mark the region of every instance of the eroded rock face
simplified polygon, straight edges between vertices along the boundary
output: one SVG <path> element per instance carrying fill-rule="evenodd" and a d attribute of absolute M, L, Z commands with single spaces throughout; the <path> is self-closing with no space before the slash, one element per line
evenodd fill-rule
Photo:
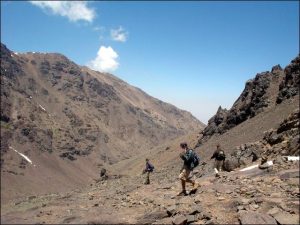
<path fill-rule="evenodd" d="M 220 106 L 215 116 L 212 117 L 208 122 L 208 126 L 204 129 L 203 134 L 206 136 L 210 136 L 216 133 L 222 133 L 224 129 L 224 123 L 227 118 L 228 110 L 224 109 Z"/>
<path fill-rule="evenodd" d="M 12 115 L 12 89 L 17 90 L 22 93 L 23 90 L 18 89 L 19 87 L 18 77 L 24 76 L 24 72 L 21 67 L 21 62 L 14 59 L 14 53 L 9 50 L 6 46 L 1 43 L 1 90 L 0 88 L 1 94 L 1 111 L 0 115 L 1 127 L 0 132 L 1 130 L 1 167 L 3 166 L 4 160 L 2 156 L 8 151 L 10 139 L 12 138 L 13 134 L 13 127 L 11 123 L 12 118 L 11 113 Z"/>
<path fill-rule="evenodd" d="M 285 71 L 285 76 L 279 87 L 279 93 L 277 98 L 276 103 L 279 104 L 286 99 L 288 99 L 295 95 L 299 94 L 299 84 L 300 80 L 299 76 L 300 72 L 300 56 L 298 56 L 298 57 L 293 60 L 292 60 L 291 64 L 290 64 L 285 68 L 284 73 Z"/>
<path fill-rule="evenodd" d="M 266 134 L 264 138 L 264 143 L 270 147 L 268 149 L 267 147 L 266 155 L 276 156 L 277 155 L 286 155 L 295 156 L 299 155 L 300 152 L 299 147 L 300 147 L 299 142 L 299 118 L 300 114 L 298 109 L 292 113 L 281 123 L 277 129 L 266 132 Z"/>

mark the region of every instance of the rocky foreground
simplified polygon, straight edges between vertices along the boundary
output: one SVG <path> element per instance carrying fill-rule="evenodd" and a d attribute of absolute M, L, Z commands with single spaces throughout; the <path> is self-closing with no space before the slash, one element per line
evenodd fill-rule
<path fill-rule="evenodd" d="M 33 196 L 12 201 L 2 206 L 1 223 L 78 223 L 90 224 L 107 223 L 168 224 L 299 224 L 299 161 L 289 161 L 277 158 L 271 168 L 263 170 L 257 168 L 242 172 L 238 169 L 232 172 L 222 172 L 219 178 L 212 175 L 208 176 L 201 176 L 201 172 L 196 170 L 194 174 L 201 186 L 196 193 L 188 196 L 179 197 L 175 194 L 181 189 L 177 177 L 180 168 L 158 169 L 152 175 L 150 185 L 143 185 L 143 176 L 133 177 L 110 175 L 105 179 L 96 180 L 84 189 L 79 189 L 63 194 L 54 194 L 42 196 Z"/>

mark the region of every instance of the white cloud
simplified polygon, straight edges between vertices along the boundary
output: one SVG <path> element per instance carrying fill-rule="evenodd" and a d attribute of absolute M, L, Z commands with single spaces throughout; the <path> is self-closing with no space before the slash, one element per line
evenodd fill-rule
<path fill-rule="evenodd" d="M 88 7 L 87 4 L 89 3 L 82 1 L 30 1 L 30 3 L 39 7 L 45 10 L 48 10 L 53 13 L 53 14 L 62 16 L 67 17 L 70 21 L 75 22 L 79 20 L 83 20 L 85 21 L 92 22 L 96 15 L 94 9 Z"/>
<path fill-rule="evenodd" d="M 93 29 L 94 31 L 103 32 L 105 31 L 105 27 L 103 26 L 97 26 L 93 27 Z"/>
<path fill-rule="evenodd" d="M 120 26 L 119 28 L 115 29 L 111 29 L 111 37 L 114 41 L 125 42 L 126 42 L 128 37 L 128 33 L 127 30 L 126 32 L 124 28 Z"/>
<path fill-rule="evenodd" d="M 119 66 L 119 64 L 117 60 L 118 59 L 118 55 L 110 46 L 106 47 L 105 46 L 101 46 L 98 51 L 95 59 L 89 62 L 87 66 L 94 70 L 96 70 L 102 72 L 107 72 L 116 70 Z"/>

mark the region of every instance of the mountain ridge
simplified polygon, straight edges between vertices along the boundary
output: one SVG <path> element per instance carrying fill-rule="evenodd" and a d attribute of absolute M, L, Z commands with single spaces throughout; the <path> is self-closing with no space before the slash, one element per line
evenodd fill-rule
<path fill-rule="evenodd" d="M 199 138 L 197 146 L 199 146 L 212 136 L 222 134 L 239 124 L 269 108 L 273 108 L 280 104 L 287 99 L 291 98 L 299 94 L 299 76 L 300 66 L 299 68 L 300 60 L 299 54 L 293 61 L 283 69 L 278 64 L 272 67 L 271 71 L 262 72 L 257 74 L 254 79 L 250 79 L 246 82 L 245 87 L 241 94 L 233 104 L 229 110 L 219 107 L 215 115 L 210 118 L 207 125 L 201 134 L 203 135 Z"/>
<path fill-rule="evenodd" d="M 53 167 L 60 167 L 62 171 L 69 172 L 53 176 L 51 180 L 61 183 L 68 182 L 63 185 L 67 187 L 84 185 L 93 177 L 97 177 L 100 169 L 150 149 L 167 141 L 197 130 L 201 129 L 205 126 L 188 112 L 152 97 L 141 90 L 110 74 L 106 74 L 91 70 L 85 67 L 80 67 L 63 55 L 55 53 L 42 53 L 14 54 L 1 43 L 1 171 L 4 182 L 15 183 L 18 194 L 31 193 L 41 188 L 28 183 L 38 181 L 29 174 L 33 172 L 40 179 L 38 183 L 43 187 L 44 177 L 53 172 Z M 8 147 L 10 146 L 30 158 L 40 171 L 32 172 L 34 168 L 19 155 Z M 8 186 L 4 186 L 3 198 L 10 198 Z M 25 184 L 32 188 L 22 192 L 22 188 Z M 77 174 L 88 174 L 79 178 Z M 53 191 L 56 187 L 48 187 Z"/>

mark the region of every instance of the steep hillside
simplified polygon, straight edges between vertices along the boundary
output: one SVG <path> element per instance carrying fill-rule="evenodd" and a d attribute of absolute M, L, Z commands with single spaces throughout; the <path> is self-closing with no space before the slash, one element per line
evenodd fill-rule
<path fill-rule="evenodd" d="M 154 147 L 163 143 L 168 140 L 202 129 L 204 125 L 189 113 L 152 97 L 140 90 L 109 74 L 101 73 L 77 65 L 60 54 L 26 53 L 13 53 L 1 43 L 1 171 L 3 178 L 3 191 L 23 193 L 27 190 L 33 192 L 37 189 L 45 191 L 47 186 L 51 191 L 61 187 L 52 187 L 50 183 L 62 183 L 61 188 L 79 185 L 84 185 L 87 180 L 97 176 L 100 168 L 149 150 Z M 19 153 L 25 154 L 31 160 L 32 164 L 24 159 Z M 8 182 L 14 186 L 7 187 Z M 23 185 L 28 187 L 24 191 Z"/>
<path fill-rule="evenodd" d="M 279 104 L 299 94 L 299 84 L 300 58 L 298 55 L 284 70 L 278 65 L 273 67 L 270 73 L 270 71 L 257 74 L 255 78 L 246 82 L 245 88 L 230 110 L 219 108 L 214 116 L 208 121 L 208 125 L 203 131 L 198 143 L 199 146 L 211 137 L 215 135 L 219 135 L 224 133 L 241 123 L 263 112 L 274 108 Z"/>

